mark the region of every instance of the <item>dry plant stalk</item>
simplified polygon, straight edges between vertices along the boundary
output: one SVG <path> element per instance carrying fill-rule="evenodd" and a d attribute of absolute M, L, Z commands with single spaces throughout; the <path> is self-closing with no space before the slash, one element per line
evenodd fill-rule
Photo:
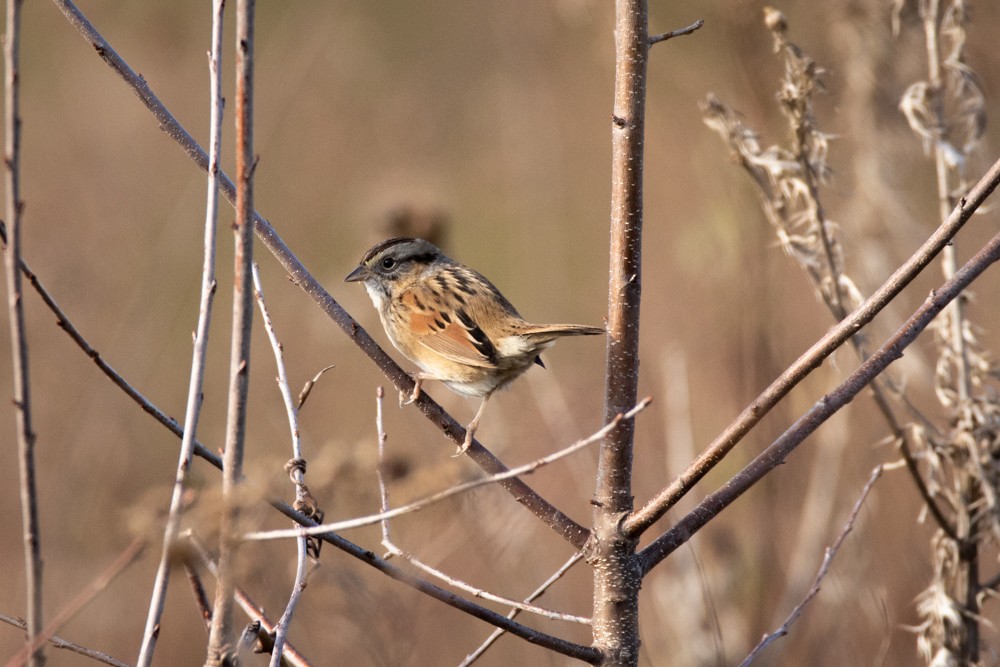
<path fill-rule="evenodd" d="M 930 491 L 953 515 L 954 533 L 939 530 L 930 542 L 934 577 L 918 598 L 917 609 L 922 621 L 917 628 L 917 650 L 928 664 L 974 665 L 980 663 L 981 604 L 993 587 L 980 580 L 980 562 L 997 559 L 1000 533 L 1000 510 L 997 503 L 997 490 L 1000 479 L 1000 393 L 990 374 L 996 371 L 988 353 L 980 348 L 966 313 L 966 296 L 955 301 L 936 322 L 935 341 L 938 354 L 934 388 L 943 411 L 941 430 L 916 429 Z M 986 120 L 985 98 L 975 75 L 964 56 L 968 10 L 965 0 L 920 0 L 918 7 L 924 33 L 928 67 L 927 80 L 910 84 L 899 107 L 935 164 L 939 210 L 949 209 L 967 187 L 966 166 L 980 143 Z M 943 256 L 943 273 L 947 277 L 955 273 L 956 251 L 951 246 Z M 903 3 L 897 3 L 895 9 L 897 15 Z"/>
<path fill-rule="evenodd" d="M 949 426 L 938 432 L 927 417 L 917 414 L 918 425 L 901 425 L 888 399 L 906 400 L 885 378 L 872 385 L 875 399 L 898 443 L 913 478 L 939 528 L 932 544 L 935 576 L 916 606 L 924 620 L 917 629 L 919 652 L 929 664 L 975 665 L 979 658 L 980 601 L 988 591 L 978 576 L 981 546 L 995 546 L 1000 532 L 1000 515 L 996 500 L 1000 473 L 995 456 L 1000 450 L 1000 402 L 996 385 L 988 382 L 995 371 L 987 354 L 977 348 L 973 331 L 963 313 L 965 297 L 961 296 L 936 319 L 935 328 L 939 351 L 935 387 Z M 820 88 L 820 70 L 801 49 L 787 40 L 785 19 L 778 11 L 767 9 L 764 18 L 785 61 L 785 75 L 778 97 L 792 130 L 791 146 L 762 148 L 759 137 L 733 112 L 712 96 L 705 105 L 706 123 L 727 141 L 741 166 L 750 174 L 764 210 L 786 252 L 803 267 L 820 297 L 839 321 L 861 302 L 860 292 L 843 270 L 843 251 L 819 199 L 819 187 L 830 174 L 826 159 L 829 137 L 818 130 L 811 104 L 812 93 Z M 941 8 L 936 0 L 921 0 L 919 10 L 924 23 L 930 77 L 909 87 L 899 107 L 936 162 L 940 219 L 945 219 L 968 188 L 964 170 L 985 126 L 984 96 L 963 56 L 967 15 L 964 1 L 956 0 Z M 945 278 L 952 278 L 957 271 L 953 246 L 943 252 Z M 868 356 L 863 339 L 855 335 L 853 344 L 863 360 Z"/>

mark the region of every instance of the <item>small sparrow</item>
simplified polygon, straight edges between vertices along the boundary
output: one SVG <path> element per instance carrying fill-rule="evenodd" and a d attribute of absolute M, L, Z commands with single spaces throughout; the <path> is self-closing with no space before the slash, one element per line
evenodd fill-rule
<path fill-rule="evenodd" d="M 391 238 L 370 248 L 357 268 L 346 277 L 345 282 L 363 282 L 393 346 L 422 370 L 414 374 L 415 386 L 405 405 L 419 398 L 422 380 L 438 380 L 459 394 L 484 398 L 477 413 L 466 429 L 466 436 L 456 455 L 464 453 L 471 444 L 488 399 L 498 389 L 506 387 L 534 363 L 544 367 L 539 353 L 563 336 L 604 334 L 603 328 L 569 324 L 533 324 L 526 322 L 492 283 L 479 273 L 445 256 L 438 247 L 425 240 L 412 238 Z"/>

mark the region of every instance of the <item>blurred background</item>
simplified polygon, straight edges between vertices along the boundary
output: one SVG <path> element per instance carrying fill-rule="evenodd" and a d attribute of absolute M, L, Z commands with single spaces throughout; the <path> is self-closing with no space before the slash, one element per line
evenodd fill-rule
<path fill-rule="evenodd" d="M 382 344 L 389 347 L 364 289 L 342 281 L 372 243 L 402 231 L 433 236 L 448 254 L 488 275 L 529 320 L 600 324 L 606 311 L 614 9 L 594 0 L 506 3 L 450 1 L 427 3 L 257 3 L 255 206 L 340 303 Z M 774 96 L 782 70 L 757 2 L 651 1 L 650 32 L 666 32 L 705 18 L 703 30 L 652 49 L 648 81 L 640 394 L 655 397 L 637 425 L 635 496 L 641 504 L 682 470 L 734 416 L 833 323 L 800 269 L 784 255 L 729 151 L 702 122 L 698 105 L 710 91 L 741 111 L 767 144 L 788 139 Z M 25 3 L 22 31 L 24 258 L 103 357 L 164 411 L 183 418 L 200 277 L 206 179 L 50 2 Z M 46 616 L 50 618 L 140 534 L 152 539 L 144 556 L 58 634 L 131 663 L 138 653 L 180 443 L 109 382 L 56 325 L 52 315 L 30 291 L 25 297 L 37 444 Z M 643 583 L 641 665 L 735 665 L 801 598 L 874 465 L 899 458 L 867 395 L 862 395 Z M 834 136 L 829 157 L 835 176 L 821 196 L 846 250 L 846 271 L 867 295 L 937 227 L 933 164 L 897 109 L 901 94 L 927 71 L 916 9 L 907 7 L 894 37 L 888 1 L 846 0 L 818 3 L 788 0 L 789 35 L 827 71 L 817 110 L 820 127 Z M 396 505 L 481 474 L 413 408 L 397 409 L 391 385 L 257 244 L 266 295 L 295 391 L 323 366 L 336 365 L 316 386 L 300 417 L 310 486 L 330 520 L 376 512 L 375 387 L 387 386 L 385 421 L 393 464 L 392 501 Z M 915 664 L 915 599 L 931 578 L 930 537 L 912 481 L 898 470 L 880 480 L 818 595 L 794 629 L 757 662 L 762 665 Z M 289 640 L 317 665 L 457 665 L 493 628 L 414 592 L 327 546 L 296 615 Z M 524 597 L 572 555 L 569 546 L 498 489 L 485 488 L 393 522 L 396 543 L 457 577 L 509 597 Z M 599 429 L 605 349 L 599 339 L 566 340 L 546 354 L 547 370 L 536 369 L 491 402 L 478 436 L 509 465 L 524 463 Z M 200 142 L 207 142 L 210 2 L 90 2 L 80 8 Z M 283 466 L 292 454 L 271 351 L 259 326 L 254 333 L 247 467 L 259 487 L 293 499 Z M 651 531 L 644 544 L 734 473 L 858 364 L 846 349 L 797 388 L 693 494 Z M 220 208 L 219 277 L 200 440 L 214 450 L 223 444 L 230 325 L 231 208 Z M 24 614 L 24 578 L 14 424 L 10 407 L 0 411 L 0 569 L 8 573 L 0 613 Z M 155 664 L 202 664 L 207 636 L 181 573 L 172 579 Z M 294 544 L 248 545 L 240 584 L 277 620 L 294 574 Z M 589 524 L 595 449 L 533 474 L 528 483 L 579 522 Z M 1000 8 L 987 2 L 975 4 L 966 52 L 992 106 L 1000 75 L 994 32 Z M 891 369 L 913 401 L 935 416 L 929 334 Z M 985 347 L 1000 350 L 996 270 L 977 283 L 969 314 Z M 219 473 L 199 459 L 191 474 L 199 496 L 186 524 L 211 540 Z M 873 326 L 871 340 L 881 342 L 941 280 L 935 264 Z M 542 600 L 544 606 L 589 615 L 591 574 L 579 565 Z M 484 665 L 557 665 L 570 661 L 507 636 L 482 659 Z M 996 231 L 996 214 L 976 217 L 956 241 L 961 262 Z M 432 385 L 427 390 L 464 424 L 478 405 Z M 588 645 L 588 628 L 528 618 L 532 625 Z M 247 528 L 286 527 L 287 522 L 261 504 L 246 514 Z M 223 69 L 232 99 L 234 5 L 229 6 Z M 990 128 L 979 157 L 968 169 L 973 181 L 994 159 L 997 136 Z M 0 656 L 21 648 L 19 631 L 0 625 Z M 378 530 L 359 530 L 345 536 L 380 554 Z M 232 109 L 225 122 L 224 168 L 232 167 Z M 93 664 L 49 648 L 50 665 Z M 9 356 L 0 354 L 3 393 L 11 395 Z M 986 623 L 983 642 L 1000 647 L 1000 636 Z M 986 621 L 998 621 L 996 604 L 986 603 Z"/>

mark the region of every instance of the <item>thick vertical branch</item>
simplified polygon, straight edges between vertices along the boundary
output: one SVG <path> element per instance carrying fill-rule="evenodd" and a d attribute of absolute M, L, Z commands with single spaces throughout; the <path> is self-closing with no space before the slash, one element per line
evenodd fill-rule
<path fill-rule="evenodd" d="M 159 565 L 154 584 L 137 667 L 146 667 L 151 664 L 164 608 L 171 567 L 171 556 L 179 533 L 186 477 L 193 455 L 203 395 L 203 387 L 212 305 L 216 288 L 215 270 L 216 232 L 218 212 L 218 181 L 223 105 L 220 68 L 223 28 L 223 0 L 213 0 L 211 48 L 209 58 L 211 104 L 209 163 L 207 185 L 203 264 L 199 316 L 195 337 L 181 448 L 164 536 Z"/>
<path fill-rule="evenodd" d="M 648 56 L 647 7 L 646 0 L 618 0 L 616 7 L 616 72 L 612 135 L 613 146 L 609 298 L 605 412 L 606 423 L 635 404 L 637 398 L 642 212 L 643 143 L 646 65 Z M 626 536 L 621 529 L 622 522 L 632 509 L 631 476 L 634 422 L 622 423 L 605 438 L 600 450 L 592 534 L 587 556 L 594 569 L 594 642 L 605 654 L 605 665 L 636 665 L 638 658 L 638 594 L 641 576 L 635 552 L 635 540 Z"/>
<path fill-rule="evenodd" d="M 229 397 L 223 475 L 223 499 L 218 582 L 206 665 L 232 665 L 235 654 L 233 643 L 233 605 L 235 556 L 238 544 L 235 524 L 238 517 L 238 502 L 236 496 L 242 473 L 248 386 L 253 287 L 251 274 L 254 222 L 252 181 L 255 164 L 253 149 L 253 26 L 254 0 L 237 0 L 236 143 L 236 197 L 234 298 Z"/>
<path fill-rule="evenodd" d="M 35 435 L 32 427 L 27 343 L 21 294 L 21 215 L 23 208 L 19 190 L 20 130 L 19 105 L 19 37 L 21 0 L 8 0 L 4 41 L 5 73 L 4 160 L 5 164 L 6 216 L 9 227 L 8 240 L 5 250 L 5 264 L 11 340 L 15 421 L 17 433 L 27 594 L 26 599 L 27 632 L 26 640 L 29 647 L 42 629 L 42 562 L 40 546 L 34 451 Z M 39 650 L 32 653 L 28 664 L 39 666 L 44 663 L 43 653 Z"/>

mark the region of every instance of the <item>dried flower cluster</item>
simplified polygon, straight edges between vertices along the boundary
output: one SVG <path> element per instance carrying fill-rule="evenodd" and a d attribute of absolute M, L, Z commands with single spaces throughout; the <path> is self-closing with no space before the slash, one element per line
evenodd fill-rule
<path fill-rule="evenodd" d="M 919 442 L 924 457 L 928 490 L 940 505 L 949 509 L 952 525 L 941 527 L 932 544 L 934 578 L 918 600 L 918 650 L 929 665 L 980 664 L 980 607 L 984 596 L 992 594 L 995 583 L 979 581 L 984 548 L 997 549 L 1000 532 L 997 493 L 1000 476 L 1000 396 L 991 381 L 992 364 L 988 354 L 978 346 L 973 329 L 965 314 L 965 299 L 960 299 L 942 313 L 935 326 L 938 355 L 935 376 L 935 393 L 946 414 L 947 426 L 939 431 L 920 430 Z M 965 167 L 980 141 L 986 122 L 984 97 L 976 76 L 963 57 L 969 11 L 964 1 L 920 0 L 918 10 L 923 23 L 928 64 L 928 79 L 910 84 L 899 106 L 910 126 L 936 164 L 940 210 L 943 216 L 967 188 Z M 955 272 L 955 253 L 953 248 L 944 254 L 944 272 L 947 277 Z M 900 1 L 895 8 L 897 16 L 903 5 Z"/>

